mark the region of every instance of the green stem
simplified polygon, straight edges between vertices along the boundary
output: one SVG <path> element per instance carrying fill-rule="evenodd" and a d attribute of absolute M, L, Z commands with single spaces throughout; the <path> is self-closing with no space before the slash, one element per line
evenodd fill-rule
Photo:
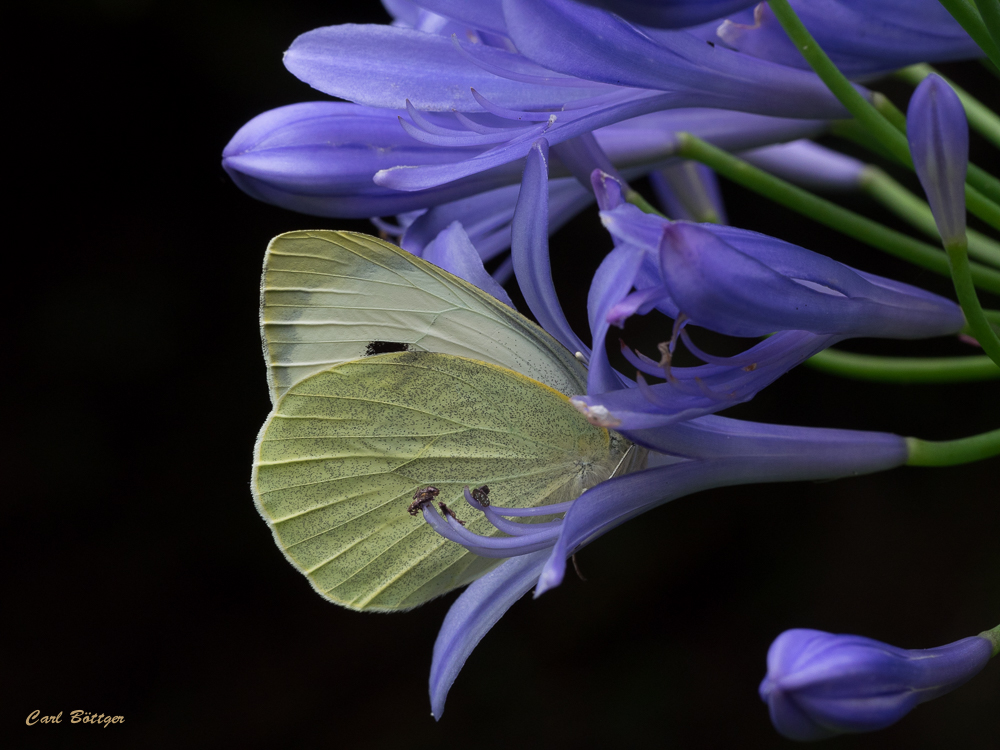
<path fill-rule="evenodd" d="M 985 316 L 990 323 L 996 330 L 1000 331 L 1000 310 L 983 309 L 983 312 Z M 971 330 L 967 332 L 971 334 Z M 963 331 L 964 334 L 967 331 Z"/>
<path fill-rule="evenodd" d="M 870 152 L 878 155 L 892 162 L 899 163 L 891 153 L 883 147 L 881 143 L 872 139 L 869 132 L 858 121 L 851 119 L 833 121 L 829 128 L 830 134 L 844 139 L 864 148 Z"/>
<path fill-rule="evenodd" d="M 857 214 L 754 167 L 746 162 L 687 133 L 678 133 L 676 155 L 698 161 L 712 168 L 719 174 L 823 224 L 872 246 L 920 266 L 944 275 L 950 274 L 947 258 L 938 248 L 910 237 Z M 976 284 L 989 291 L 1000 295 L 1000 271 L 978 264 L 971 264 L 971 271 Z"/>
<path fill-rule="evenodd" d="M 940 2 L 986 54 L 995 66 L 1000 67 L 1000 47 L 993 39 L 990 33 L 976 9 L 969 0 L 939 0 Z"/>
<path fill-rule="evenodd" d="M 632 189 L 626 190 L 625 199 L 628 203 L 633 204 L 645 213 L 667 218 L 664 214 L 651 205 L 639 192 Z"/>
<path fill-rule="evenodd" d="M 976 9 L 978 9 L 981 20 L 986 28 L 995 46 L 1000 49 L 1000 2 L 997 0 L 975 0 Z"/>
<path fill-rule="evenodd" d="M 873 102 L 869 102 L 837 68 L 801 22 L 787 0 L 770 0 L 769 6 L 790 39 L 812 68 L 836 97 L 855 118 L 878 139 L 894 158 L 912 169 L 912 162 L 906 137 L 901 130 L 905 130 L 905 117 L 882 95 L 873 95 Z M 966 185 L 966 201 L 968 210 L 995 228 L 1000 229 L 1000 206 L 993 203 L 976 189 Z M 879 108 L 890 113 L 888 118 Z"/>
<path fill-rule="evenodd" d="M 953 81 L 929 65 L 925 64 L 919 64 L 902 69 L 895 74 L 899 78 L 914 86 L 918 85 L 928 74 L 935 73 L 942 77 L 957 94 L 964 107 L 970 126 L 985 138 L 1000 149 L 1000 117 Z"/>
<path fill-rule="evenodd" d="M 878 91 L 872 91 L 872 105 L 876 111 L 884 117 L 901 133 L 906 135 L 907 126 L 906 115 L 887 97 Z"/>
<path fill-rule="evenodd" d="M 993 330 L 980 304 L 971 275 L 966 244 L 964 240 L 948 243 L 945 247 L 950 263 L 953 281 L 958 299 L 972 333 L 988 356 L 1000 367 L 1000 339 Z"/>
<path fill-rule="evenodd" d="M 979 634 L 979 637 L 983 637 L 992 643 L 993 647 L 991 656 L 994 657 L 1000 654 L 1000 624 L 998 626 L 988 631 L 985 631 Z"/>
<path fill-rule="evenodd" d="M 947 441 L 927 441 L 916 438 L 906 438 L 909 455 L 907 466 L 948 466 L 969 463 L 1000 455 L 1000 429 L 991 431 L 970 437 Z"/>
<path fill-rule="evenodd" d="M 967 183 L 981 192 L 996 205 L 1000 200 L 1000 180 L 972 163 L 969 163 L 967 169 Z"/>
<path fill-rule="evenodd" d="M 870 135 L 857 120 L 839 120 L 832 123 L 829 132 L 833 135 L 846 139 L 882 157 L 899 163 L 895 157 L 877 141 L 873 141 Z M 988 196 L 995 195 L 1000 200 L 1000 181 L 973 164 L 969 164 L 967 174 L 968 182 L 985 190 Z M 996 205 L 986 209 L 996 211 Z"/>
<path fill-rule="evenodd" d="M 860 183 L 863 191 L 928 236 L 937 239 L 939 235 L 933 215 L 927 203 L 906 189 L 878 167 L 869 165 L 865 167 L 860 176 Z M 987 236 L 973 230 L 968 230 L 969 254 L 984 262 L 1000 267 L 1000 244 Z"/>
<path fill-rule="evenodd" d="M 1000 230 L 1000 205 L 993 202 L 977 189 L 966 183 L 965 188 L 966 207 L 970 213 L 972 213 L 996 229 Z"/>
<path fill-rule="evenodd" d="M 911 384 L 918 383 L 939 383 L 974 382 L 1000 379 L 1000 368 L 987 357 L 979 355 L 959 357 L 924 358 L 889 357 L 850 353 L 828 348 L 807 360 L 805 364 L 815 369 L 831 374 L 852 379 L 879 382 Z"/>
<path fill-rule="evenodd" d="M 815 72 L 847 110 L 881 142 L 895 158 L 908 166 L 912 164 L 906 137 L 869 102 L 839 70 L 818 44 L 797 16 L 787 0 L 770 0 L 767 4 L 795 46 Z"/>

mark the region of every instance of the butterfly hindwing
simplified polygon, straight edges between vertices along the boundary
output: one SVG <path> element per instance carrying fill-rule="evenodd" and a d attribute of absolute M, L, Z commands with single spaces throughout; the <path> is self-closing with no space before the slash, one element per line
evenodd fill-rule
<path fill-rule="evenodd" d="M 406 513 L 415 491 L 430 485 L 441 490 L 438 500 L 446 502 L 475 534 L 499 533 L 463 500 L 463 488 L 488 484 L 492 501 L 499 507 L 530 507 L 570 500 L 612 474 L 624 448 L 621 439 L 589 423 L 561 393 L 508 369 L 465 358 L 422 352 L 395 352 L 343 363 L 297 382 L 282 395 L 258 438 L 253 485 L 258 507 L 287 558 L 304 573 L 319 594 L 354 609 L 392 610 L 410 608 L 478 577 L 501 561 L 479 557 L 436 534 L 420 517 Z"/>

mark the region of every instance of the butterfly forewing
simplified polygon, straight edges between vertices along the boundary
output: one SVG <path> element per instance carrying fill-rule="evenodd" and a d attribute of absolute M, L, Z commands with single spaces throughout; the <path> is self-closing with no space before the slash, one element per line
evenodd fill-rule
<path fill-rule="evenodd" d="M 375 342 L 393 342 L 415 351 L 441 352 L 492 363 L 523 373 L 567 395 L 586 392 L 586 371 L 565 348 L 532 322 L 474 286 L 393 245 L 363 234 L 328 231 L 299 231 L 276 237 L 268 247 L 262 280 L 261 329 L 273 402 L 297 381 L 338 363 L 363 357 Z"/>

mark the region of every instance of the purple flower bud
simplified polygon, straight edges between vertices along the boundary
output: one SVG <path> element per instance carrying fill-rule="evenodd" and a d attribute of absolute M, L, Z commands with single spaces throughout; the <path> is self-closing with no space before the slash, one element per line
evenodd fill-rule
<path fill-rule="evenodd" d="M 872 731 L 886 727 L 897 721 L 918 704 L 947 693 L 970 679 L 982 669 L 990 659 L 993 644 L 983 636 L 969 637 L 941 647 L 921 650 L 907 650 L 856 635 L 836 635 L 809 629 L 794 629 L 783 632 L 772 644 L 767 656 L 768 672 L 759 688 L 760 696 L 768 705 L 772 722 L 782 735 L 795 740 L 817 740 L 843 733 Z"/>
<path fill-rule="evenodd" d="M 968 128 L 964 109 L 956 93 L 935 73 L 923 80 L 912 95 L 907 112 L 907 133 L 915 169 L 926 194 L 939 232 L 945 245 L 964 240 L 966 226 L 964 188 L 968 158 Z"/>
<path fill-rule="evenodd" d="M 475 177 L 417 193 L 403 193 L 374 184 L 371 177 L 379 170 L 403 164 L 441 164 L 475 156 L 481 148 L 442 148 L 421 143 L 408 135 L 399 125 L 400 111 L 372 108 L 340 102 L 307 102 L 274 109 L 255 117 L 237 132 L 223 151 L 223 167 L 240 188 L 253 197 L 282 207 L 314 215 L 359 218 L 393 214 L 442 203 L 518 181 L 521 165 L 511 164 Z"/>

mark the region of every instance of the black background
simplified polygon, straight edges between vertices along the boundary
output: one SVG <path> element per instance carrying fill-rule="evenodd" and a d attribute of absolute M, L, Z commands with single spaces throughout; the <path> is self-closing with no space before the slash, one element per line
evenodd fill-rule
<path fill-rule="evenodd" d="M 252 444 L 269 408 L 257 328 L 259 272 L 264 249 L 271 236 L 295 228 L 367 228 L 367 223 L 303 217 L 256 202 L 236 190 L 219 166 L 221 149 L 241 124 L 265 109 L 320 96 L 282 69 L 281 54 L 297 34 L 323 24 L 386 21 L 380 5 L 289 1 L 38 0 L 9 31 L 5 159 L 8 169 L 7 324 L 5 479 L 4 681 L 9 689 L 0 717 L 6 747 L 572 747 L 651 744 L 684 748 L 776 747 L 789 744 L 774 732 L 756 692 L 770 640 L 790 626 L 858 633 L 910 648 L 937 646 L 978 632 L 1000 622 L 1000 514 L 997 510 L 997 460 L 952 469 L 907 469 L 839 482 L 728 488 L 672 502 L 611 533 L 579 554 L 586 583 L 573 578 L 541 599 L 520 601 L 479 646 L 455 684 L 442 722 L 430 719 L 426 685 L 432 643 L 451 597 L 400 615 L 357 614 L 323 602 L 283 559 L 254 508 L 248 487 Z M 1000 410 L 997 383 L 907 387 L 853 383 L 799 368 L 731 414 L 762 421 L 881 430 L 942 440 L 996 427 Z M 1000 665 L 992 664 L 966 688 L 919 708 L 889 731 L 828 741 L 836 748 L 996 748 L 1000 742 Z M 947 294 L 949 284 L 725 184 L 731 223 L 779 235 L 846 262 Z M 592 213 L 555 237 L 551 254 L 564 305 L 581 332 L 588 277 L 611 244 Z M 918 343 L 854 342 L 856 351 L 961 354 L 969 347 L 950 340 Z M 969 62 L 944 69 L 984 99 L 996 101 L 996 81 Z M 68 713 L 74 710 L 125 716 L 117 726 L 69 725 Z M 646 323 L 625 337 L 648 350 L 669 333 Z M 35 709 L 64 717 L 60 725 L 24 725 Z M 974 156 L 984 167 L 996 153 L 974 138 Z M 879 87 L 905 103 L 906 89 L 889 83 Z M 892 219 L 851 198 L 847 204 L 893 223 Z"/>

